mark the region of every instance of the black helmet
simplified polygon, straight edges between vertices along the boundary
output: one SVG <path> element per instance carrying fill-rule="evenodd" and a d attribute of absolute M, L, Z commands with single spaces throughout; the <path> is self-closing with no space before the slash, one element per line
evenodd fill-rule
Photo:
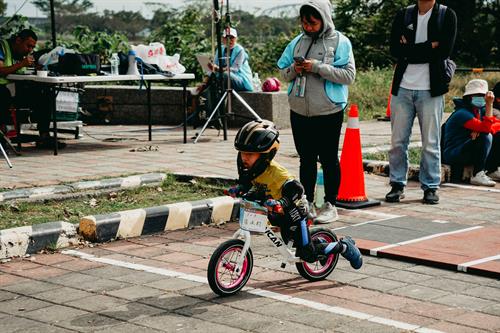
<path fill-rule="evenodd" d="M 274 150 L 274 154 L 278 149 L 280 144 L 279 141 L 279 133 L 275 126 L 271 121 L 265 120 L 261 120 L 259 121 L 252 121 L 246 124 L 240 129 L 236 135 L 234 144 L 236 149 L 241 152 L 249 152 L 268 153 Z"/>

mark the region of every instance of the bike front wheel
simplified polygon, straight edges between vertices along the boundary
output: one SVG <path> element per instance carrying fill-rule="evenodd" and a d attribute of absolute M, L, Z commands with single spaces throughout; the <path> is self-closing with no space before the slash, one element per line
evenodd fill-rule
<path fill-rule="evenodd" d="M 339 254 L 337 253 L 335 254 L 330 254 L 329 256 L 325 256 L 312 263 L 310 263 L 303 261 L 296 263 L 296 267 L 300 275 L 306 279 L 310 281 L 319 281 L 325 279 L 335 268 L 339 258 Z M 335 234 L 331 230 L 324 228 L 316 228 L 311 230 L 311 240 L 315 243 L 326 243 L 337 242 L 338 240 Z"/>
<path fill-rule="evenodd" d="M 237 271 L 237 263 L 242 254 L 244 243 L 241 239 L 231 239 L 219 245 L 212 255 L 209 262 L 207 274 L 207 278 L 211 289 L 217 294 L 221 296 L 229 296 L 235 294 L 245 286 L 251 274 L 253 266 L 253 255 L 250 249 L 247 250 L 240 272 Z"/>

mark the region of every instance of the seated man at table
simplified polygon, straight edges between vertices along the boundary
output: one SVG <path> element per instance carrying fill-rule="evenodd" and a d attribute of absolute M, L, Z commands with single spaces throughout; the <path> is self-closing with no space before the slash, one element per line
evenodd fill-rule
<path fill-rule="evenodd" d="M 54 142 L 49 134 L 50 112 L 50 102 L 49 95 L 44 92 L 39 86 L 28 84 L 29 89 L 22 89 L 28 92 L 28 96 L 20 93 L 15 94 L 14 84 L 5 78 L 11 74 L 23 74 L 26 68 L 35 65 L 35 59 L 31 54 L 37 43 L 37 35 L 31 29 L 24 29 L 15 34 L 8 39 L 0 40 L 0 130 L 5 131 L 5 126 L 13 122 L 12 116 L 10 111 L 18 102 L 24 106 L 28 106 L 34 111 L 33 114 L 38 125 L 38 129 L 40 134 L 40 141 L 36 143 L 38 148 L 53 148 Z"/>

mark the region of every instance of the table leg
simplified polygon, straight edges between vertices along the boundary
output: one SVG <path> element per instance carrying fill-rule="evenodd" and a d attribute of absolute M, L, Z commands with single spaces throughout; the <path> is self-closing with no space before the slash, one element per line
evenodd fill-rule
<path fill-rule="evenodd" d="M 53 123 L 54 139 L 54 155 L 58 155 L 58 140 L 57 123 L 57 119 L 56 115 L 57 111 L 57 100 L 56 102 L 57 96 L 57 88 L 55 87 L 51 87 L 50 89 L 51 93 L 52 105 L 52 119 Z"/>
<path fill-rule="evenodd" d="M 187 142 L 187 93 L 186 91 L 187 81 L 185 80 L 182 81 L 183 90 L 182 105 L 184 113 L 183 132 L 183 136 L 184 134 L 183 141 L 185 145 Z"/>
<path fill-rule="evenodd" d="M 147 92 L 148 114 L 148 125 L 149 137 L 149 141 L 152 141 L 152 116 L 151 97 L 151 87 L 152 83 L 147 81 L 146 80 L 144 84 L 145 84 Z"/>

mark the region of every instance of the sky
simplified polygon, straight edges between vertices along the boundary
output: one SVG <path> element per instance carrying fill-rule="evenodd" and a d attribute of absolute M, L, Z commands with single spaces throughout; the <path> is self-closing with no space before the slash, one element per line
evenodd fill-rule
<path fill-rule="evenodd" d="M 151 11 L 145 3 L 150 2 L 160 3 L 174 7 L 179 7 L 188 2 L 189 1 L 175 0 L 93 0 L 94 6 L 93 11 L 101 12 L 106 9 L 116 11 L 123 10 L 136 11 L 140 10 L 145 17 L 151 17 Z M 229 0 L 229 5 L 230 11 L 239 9 L 258 14 L 259 12 L 268 11 L 275 7 L 284 5 L 299 4 L 304 0 Z M 43 17 L 44 15 L 33 6 L 30 0 L 28 0 L 19 12 L 19 14 L 30 17 Z M 4 0 L 7 4 L 7 15 L 10 16 L 21 7 L 25 0 Z M 213 0 L 206 0 L 207 6 L 213 6 Z M 226 0 L 224 0 L 224 6 L 226 6 Z"/>

